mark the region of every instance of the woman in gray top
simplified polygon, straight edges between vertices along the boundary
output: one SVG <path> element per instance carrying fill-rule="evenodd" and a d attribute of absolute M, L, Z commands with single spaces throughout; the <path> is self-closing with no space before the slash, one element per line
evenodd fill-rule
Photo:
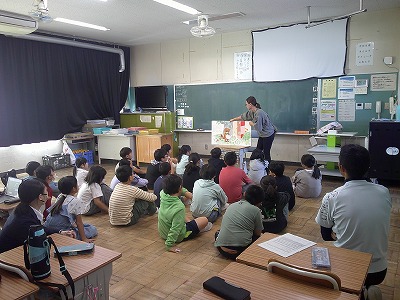
<path fill-rule="evenodd" d="M 248 111 L 237 117 L 231 119 L 230 121 L 238 121 L 242 120 L 246 121 L 250 121 L 250 125 L 258 132 L 259 138 L 257 144 L 257 148 L 263 150 L 265 158 L 269 162 L 271 162 L 271 158 L 270 151 L 276 132 L 275 127 L 266 112 L 262 110 L 260 105 L 257 101 L 254 96 L 251 96 L 246 99 L 246 107 Z"/>

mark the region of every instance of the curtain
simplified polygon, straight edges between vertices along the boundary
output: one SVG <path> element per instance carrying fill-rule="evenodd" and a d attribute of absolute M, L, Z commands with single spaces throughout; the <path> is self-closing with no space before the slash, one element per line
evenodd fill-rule
<path fill-rule="evenodd" d="M 129 80 L 130 53 L 129 48 L 124 48 L 126 70 L 122 74 L 118 71 L 120 63 L 118 54 L 101 51 L 21 39 L 0 35 L 0 103 L 1 109 L 0 128 L 1 132 L 0 147 L 61 139 L 65 133 L 80 131 L 87 119 L 101 119 L 112 116 L 119 123 L 119 112 L 124 105 L 128 94 Z"/>

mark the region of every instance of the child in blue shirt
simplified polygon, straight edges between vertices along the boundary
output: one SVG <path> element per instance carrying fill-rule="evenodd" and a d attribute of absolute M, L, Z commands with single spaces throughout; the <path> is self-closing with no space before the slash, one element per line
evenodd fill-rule
<path fill-rule="evenodd" d="M 156 205 L 159 209 L 160 205 L 160 193 L 162 189 L 162 186 L 164 177 L 171 173 L 171 164 L 167 162 L 163 162 L 159 164 L 159 170 L 161 174 L 157 179 L 154 184 L 154 193 L 157 197 L 157 199 L 155 202 Z"/>
<path fill-rule="evenodd" d="M 46 219 L 44 226 L 56 230 L 54 231 L 71 230 L 75 231 L 77 238 L 85 242 L 93 242 L 92 238 L 97 235 L 97 230 L 95 226 L 88 224 L 84 224 L 82 218 L 82 213 L 84 210 L 84 203 L 74 196 L 78 192 L 77 179 L 73 176 L 67 176 L 59 179 L 58 186 L 61 193 L 58 198 L 55 204 L 54 204 L 48 209 L 49 213 Z"/>

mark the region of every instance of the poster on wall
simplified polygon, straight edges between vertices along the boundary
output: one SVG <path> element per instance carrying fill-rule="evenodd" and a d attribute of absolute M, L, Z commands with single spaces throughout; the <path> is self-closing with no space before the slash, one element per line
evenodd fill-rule
<path fill-rule="evenodd" d="M 216 145 L 244 146 L 251 146 L 251 127 L 248 121 L 236 121 L 232 122 L 228 121 L 212 121 L 212 139 L 211 144 Z"/>
<path fill-rule="evenodd" d="M 320 121 L 335 121 L 336 119 L 336 100 L 321 100 L 320 107 Z"/>
<path fill-rule="evenodd" d="M 375 75 L 371 75 L 371 85 L 370 90 L 373 91 L 396 91 L 397 74 L 373 74 Z"/>
<path fill-rule="evenodd" d="M 339 80 L 339 88 L 351 88 L 355 86 L 355 76 L 341 76 L 343 77 L 339 77 L 338 82 Z"/>
<path fill-rule="evenodd" d="M 241 52 L 237 53 L 234 53 L 234 67 L 235 79 L 244 80 L 251 80 L 252 78 L 252 52 Z"/>
<path fill-rule="evenodd" d="M 322 82 L 322 92 L 321 94 L 322 98 L 336 98 L 336 94 L 337 84 L 336 79 L 323 79 Z"/>
<path fill-rule="evenodd" d="M 338 107 L 338 121 L 355 121 L 355 100 L 339 100 Z"/>
<path fill-rule="evenodd" d="M 177 128 L 180 129 L 193 129 L 193 117 L 182 116 L 178 116 L 177 119 Z"/>
<path fill-rule="evenodd" d="M 339 88 L 338 91 L 338 99 L 354 99 L 355 97 L 355 89 L 353 88 Z"/>

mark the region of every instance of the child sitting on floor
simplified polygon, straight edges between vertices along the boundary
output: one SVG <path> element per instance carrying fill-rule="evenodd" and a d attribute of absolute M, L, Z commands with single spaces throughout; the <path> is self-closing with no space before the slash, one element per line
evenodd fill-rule
<path fill-rule="evenodd" d="M 131 168 L 132 167 L 134 173 L 139 175 L 140 177 L 144 178 L 146 174 L 146 171 L 145 171 L 134 164 L 132 158 L 133 160 L 133 153 L 131 148 L 127 147 L 123 147 L 120 151 L 120 155 L 121 159 L 126 159 L 132 162 Z M 119 163 L 118 163 L 115 168 L 115 172 L 119 166 Z"/>
<path fill-rule="evenodd" d="M 304 169 L 296 171 L 296 172 L 292 178 L 294 192 L 296 196 L 303 198 L 314 198 L 318 197 L 321 193 L 322 189 L 322 175 L 317 165 L 314 157 L 310 154 L 306 154 L 302 156 L 301 161 L 302 166 Z"/>
<path fill-rule="evenodd" d="M 92 215 L 101 211 L 108 214 L 108 208 L 109 200 L 112 190 L 103 181 L 105 177 L 107 172 L 103 167 L 99 166 L 92 166 L 89 171 L 83 183 L 78 192 L 78 197 L 84 204 L 83 215 Z"/>
<path fill-rule="evenodd" d="M 161 148 L 154 151 L 154 161 L 153 159 L 148 167 L 147 166 L 146 178 L 148 181 L 147 187 L 152 190 L 154 189 L 154 184 L 157 179 L 161 174 L 159 168 L 159 164 L 163 162 L 168 162 L 168 157 L 167 153 L 164 148 L 163 150 Z"/>
<path fill-rule="evenodd" d="M 256 148 L 252 153 L 250 158 L 248 176 L 255 184 L 260 184 L 260 180 L 266 175 L 267 175 L 267 171 L 266 170 L 268 166 L 268 162 L 269 161 L 265 160 L 263 151 L 260 149 Z"/>
<path fill-rule="evenodd" d="M 215 168 L 211 165 L 206 163 L 200 170 L 200 178 L 194 183 L 192 203 L 190 207 L 193 217 L 199 217 L 203 216 L 207 217 L 209 222 L 214 223 L 221 214 L 228 206 L 227 201 L 228 199 L 225 193 L 219 185 L 214 182 L 214 178 L 216 173 Z"/>
<path fill-rule="evenodd" d="M 276 180 L 277 191 L 280 192 L 286 192 L 290 195 L 289 204 L 288 209 L 289 207 L 289 212 L 295 205 L 295 196 L 291 180 L 289 177 L 284 175 L 285 165 L 281 162 L 272 161 L 269 165 L 269 175 L 274 176 Z"/>
<path fill-rule="evenodd" d="M 147 187 L 146 186 L 149 180 L 142 178 L 133 172 L 133 179 L 131 185 L 134 186 L 135 186 L 144 190 L 147 191 Z M 118 165 L 121 166 L 125 165 L 131 167 L 132 169 L 132 161 L 125 159 L 121 159 Z M 115 174 L 111 181 L 110 186 L 111 189 L 114 190 L 115 186 L 120 182 Z"/>
<path fill-rule="evenodd" d="M 92 238 L 97 235 L 97 230 L 95 226 L 88 224 L 84 224 L 82 218 L 82 213 L 84 206 L 82 202 L 77 198 L 75 196 L 78 191 L 77 180 L 74 176 L 67 176 L 59 179 L 58 186 L 61 193 L 54 204 L 48 209 L 49 213 L 45 222 L 44 226 L 58 232 L 64 230 L 74 230 L 77 238 L 85 242 L 93 242 Z"/>
<path fill-rule="evenodd" d="M 222 151 L 221 150 L 219 147 L 216 147 L 212 149 L 210 153 L 211 154 L 211 158 L 208 160 L 208 164 L 213 166 L 216 171 L 216 174 L 214 180 L 215 183 L 219 183 L 219 175 L 222 169 L 222 168 L 226 167 L 225 161 L 220 158 L 221 156 Z"/>
<path fill-rule="evenodd" d="M 235 165 L 237 161 L 237 156 L 235 152 L 226 152 L 224 159 L 225 163 L 227 166 L 221 170 L 219 181 L 219 184 L 226 194 L 228 198 L 228 203 L 233 203 L 239 201 L 242 197 L 242 190 L 244 185 L 253 183 L 249 177 L 248 177 L 242 169 L 236 167 Z"/>
<path fill-rule="evenodd" d="M 184 173 L 186 165 L 189 163 L 189 156 L 191 152 L 191 147 L 188 145 L 182 145 L 182 146 L 179 150 L 178 159 L 178 163 L 176 166 L 176 174 L 182 177 Z"/>
<path fill-rule="evenodd" d="M 163 162 L 159 164 L 159 170 L 161 174 L 157 179 L 154 184 L 154 193 L 157 197 L 157 199 L 155 202 L 156 205 L 159 209 L 160 205 L 160 193 L 162 189 L 162 184 L 165 177 L 166 176 L 171 173 L 171 164 L 167 162 Z"/>
<path fill-rule="evenodd" d="M 152 216 L 157 210 L 154 202 L 157 198 L 155 194 L 149 193 L 131 185 L 133 178 L 133 172 L 131 166 L 124 165 L 117 168 L 116 175 L 120 182 L 115 187 L 111 195 L 109 205 L 109 211 L 110 223 L 113 225 L 132 225 L 137 223 L 140 217 L 147 214 Z"/>
<path fill-rule="evenodd" d="M 284 192 L 281 193 L 277 191 L 276 180 L 274 176 L 267 175 L 262 178 L 260 184 L 265 193 L 265 197 L 262 203 L 262 207 L 261 208 L 263 216 L 263 232 L 280 233 L 287 226 L 288 212 L 288 204 L 290 196 L 288 193 Z"/>
<path fill-rule="evenodd" d="M 181 251 L 175 244 L 184 241 L 188 240 L 194 237 L 202 231 L 206 231 L 212 229 L 212 223 L 208 222 L 207 218 L 201 217 L 191 220 L 185 216 L 185 207 L 180 198 L 179 197 L 189 193 L 185 188 L 182 188 L 182 180 L 178 175 L 170 174 L 165 177 L 163 183 L 163 189 L 160 193 L 161 202 L 158 214 L 158 230 L 160 237 L 164 239 L 165 241 L 166 250 L 177 253 Z"/>
<path fill-rule="evenodd" d="M 254 185 L 250 185 L 245 192 L 244 199 L 230 205 L 227 209 L 222 220 L 220 231 L 215 233 L 216 240 L 215 245 L 219 251 L 224 257 L 235 260 L 237 256 L 245 250 L 253 242 L 260 237 L 263 228 L 261 212 L 259 207 L 264 199 L 264 193 L 261 187 Z"/>
<path fill-rule="evenodd" d="M 80 188 L 84 181 L 84 180 L 88 173 L 89 167 L 89 165 L 86 158 L 84 157 L 78 157 L 75 162 L 75 165 L 73 169 L 73 176 L 76 177 L 77 181 L 78 188 Z"/>
<path fill-rule="evenodd" d="M 182 178 L 183 180 L 183 187 L 187 189 L 189 192 L 193 192 L 193 187 L 196 180 L 200 179 L 200 173 L 199 175 L 200 170 L 201 156 L 197 153 L 191 153 L 189 156 L 189 163 L 186 165 L 184 173 Z"/>

